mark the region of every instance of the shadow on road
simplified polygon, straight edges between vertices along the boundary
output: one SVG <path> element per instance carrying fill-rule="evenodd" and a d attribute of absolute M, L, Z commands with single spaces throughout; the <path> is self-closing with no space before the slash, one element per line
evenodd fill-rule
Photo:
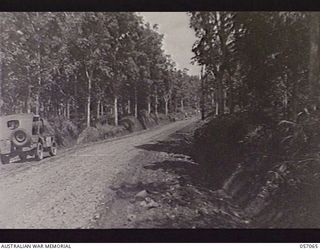
<path fill-rule="evenodd" d="M 146 150 L 151 151 L 164 152 L 168 153 L 181 154 L 190 155 L 191 153 L 191 148 L 189 142 L 191 136 L 189 133 L 185 132 L 178 132 L 170 136 L 165 140 L 157 141 L 157 143 L 144 144 L 139 146 L 136 146 L 137 148 Z"/>
<path fill-rule="evenodd" d="M 195 185 L 198 189 L 203 190 L 214 188 L 207 180 L 206 182 L 206 176 L 203 172 L 199 165 L 192 160 L 191 155 L 191 149 L 190 139 L 192 136 L 192 132 L 190 131 L 190 127 L 187 127 L 172 135 L 166 140 L 158 141 L 152 144 L 144 144 L 136 147 L 148 151 L 164 152 L 170 155 L 169 159 L 162 161 L 155 162 L 150 165 L 144 166 L 145 169 L 151 170 L 155 170 L 161 169 L 168 173 L 176 175 L 180 185 L 183 186 L 188 185 Z"/>
<path fill-rule="evenodd" d="M 40 162 L 40 161 L 35 159 L 34 157 L 29 157 L 31 158 L 22 159 L 18 158 L 17 160 L 14 160 L 9 163 L 13 164 L 19 164 L 23 163 L 36 162 Z M 44 155 L 43 160 L 48 158 L 51 156 L 45 156 Z"/>

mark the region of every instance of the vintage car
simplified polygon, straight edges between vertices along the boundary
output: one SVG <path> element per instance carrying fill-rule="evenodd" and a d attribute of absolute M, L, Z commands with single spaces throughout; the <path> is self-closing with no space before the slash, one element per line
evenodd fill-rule
<path fill-rule="evenodd" d="M 48 122 L 36 115 L 32 114 L 17 114 L 0 117 L 0 155 L 2 164 L 10 163 L 10 158 L 14 157 L 18 155 L 21 160 L 25 160 L 28 155 L 34 156 L 36 160 L 43 160 L 44 152 L 48 152 L 52 156 L 57 155 L 57 145 L 55 140 L 54 133 Z"/>

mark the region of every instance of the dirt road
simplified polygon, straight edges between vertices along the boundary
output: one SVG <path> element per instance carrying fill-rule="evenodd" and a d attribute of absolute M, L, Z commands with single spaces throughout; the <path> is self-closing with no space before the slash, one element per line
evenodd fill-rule
<path fill-rule="evenodd" d="M 98 216 L 97 210 L 111 199 L 113 191 L 108 187 L 119 178 L 129 178 L 135 165 L 133 161 L 139 159 L 135 157 L 144 150 L 138 146 L 165 138 L 169 135 L 195 121 L 194 117 L 193 119 L 176 122 L 141 133 L 133 134 L 117 140 L 101 142 L 68 150 L 55 157 L 47 158 L 40 162 L 29 160 L 25 162 L 13 162 L 9 164 L 0 166 L 0 228 L 88 228 Z"/>

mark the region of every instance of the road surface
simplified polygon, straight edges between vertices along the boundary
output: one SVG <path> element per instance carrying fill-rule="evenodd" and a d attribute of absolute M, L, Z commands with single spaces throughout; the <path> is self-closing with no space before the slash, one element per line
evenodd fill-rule
<path fill-rule="evenodd" d="M 133 166 L 132 162 L 143 150 L 136 147 L 144 144 L 164 139 L 171 134 L 195 121 L 194 119 L 180 121 L 146 131 L 130 135 L 116 140 L 100 142 L 84 146 L 80 146 L 60 153 L 55 157 L 49 157 L 39 162 L 34 161 L 30 159 L 25 162 L 13 162 L 9 164 L 0 166 L 0 228 L 88 228 L 95 218 L 98 207 L 108 202 L 108 191 L 111 197 L 111 191 L 108 187 L 120 176 L 125 179 L 133 172 L 127 168 Z"/>

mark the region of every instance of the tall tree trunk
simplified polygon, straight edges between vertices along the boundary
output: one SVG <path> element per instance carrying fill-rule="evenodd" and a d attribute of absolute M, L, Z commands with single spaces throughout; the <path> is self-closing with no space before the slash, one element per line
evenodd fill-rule
<path fill-rule="evenodd" d="M 151 112 L 151 100 L 150 96 L 148 96 L 147 101 L 147 111 L 149 115 Z"/>
<path fill-rule="evenodd" d="M 30 87 L 28 84 L 27 91 L 27 95 L 25 101 L 25 112 L 29 114 L 31 113 L 31 108 L 30 101 L 31 103 L 30 98 Z"/>
<path fill-rule="evenodd" d="M 183 98 L 181 98 L 180 103 L 181 107 L 181 111 L 184 112 L 184 102 Z"/>
<path fill-rule="evenodd" d="M 158 115 L 158 94 L 157 89 L 156 87 L 155 94 L 155 115 Z"/>
<path fill-rule="evenodd" d="M 201 69 L 201 97 L 200 101 L 201 111 L 201 119 L 204 120 L 205 118 L 205 84 L 204 79 L 205 81 L 204 76 L 205 78 L 204 71 L 204 66 L 202 66 Z"/>
<path fill-rule="evenodd" d="M 170 98 L 164 97 L 165 109 L 165 115 L 168 116 L 168 103 L 169 99 Z"/>
<path fill-rule="evenodd" d="M 210 96 L 211 98 L 211 104 L 212 108 L 215 107 L 215 103 L 214 92 L 212 91 Z"/>
<path fill-rule="evenodd" d="M 101 116 L 104 116 L 104 105 L 102 101 L 101 104 Z"/>
<path fill-rule="evenodd" d="M 219 100 L 218 102 L 219 98 L 219 95 L 217 91 L 215 95 L 216 95 L 215 111 L 215 115 L 218 116 L 219 114 Z"/>
<path fill-rule="evenodd" d="M 38 115 L 39 115 L 40 111 L 39 113 L 40 109 L 39 94 L 39 92 L 36 93 L 36 98 L 35 103 L 36 101 L 35 106 L 35 114 Z"/>
<path fill-rule="evenodd" d="M 130 97 L 129 97 L 127 105 L 128 108 L 127 109 L 128 114 L 130 115 L 131 113 L 131 104 Z"/>
<path fill-rule="evenodd" d="M 319 106 L 319 41 L 320 37 L 319 26 L 319 13 L 313 12 L 312 14 L 311 12 L 310 31 L 310 48 L 309 69 L 309 82 L 310 86 L 311 94 L 313 97 L 313 102 L 314 109 L 318 104 Z"/>
<path fill-rule="evenodd" d="M 118 97 L 116 96 L 114 96 L 114 120 L 115 126 L 118 126 Z"/>
<path fill-rule="evenodd" d="M 38 34 L 39 36 L 38 40 L 38 44 L 37 49 L 38 49 L 37 53 L 38 61 L 38 87 L 36 93 L 36 109 L 35 111 L 36 115 L 39 115 L 40 107 L 40 97 L 41 83 L 42 79 L 41 74 L 41 63 L 42 65 L 41 58 L 41 51 L 40 34 Z"/>
<path fill-rule="evenodd" d="M 134 115 L 137 119 L 138 115 L 138 103 L 137 92 L 137 88 L 135 85 L 134 94 Z"/>
<path fill-rule="evenodd" d="M 100 117 L 100 105 L 101 103 L 100 98 L 97 102 L 97 119 L 101 118 Z"/>
<path fill-rule="evenodd" d="M 88 81 L 88 87 L 87 104 L 87 127 L 90 127 L 90 123 L 91 111 L 90 112 L 91 104 L 91 92 L 92 84 L 92 80 L 91 73 L 90 75 L 87 69 L 86 70 L 86 74 Z"/>
<path fill-rule="evenodd" d="M 74 107 L 73 107 L 75 112 L 75 116 L 78 118 L 79 117 L 78 110 L 78 101 L 77 97 L 78 95 L 77 80 L 77 76 L 75 73 L 74 80 L 74 98 L 75 98 L 73 103 Z"/>
<path fill-rule="evenodd" d="M 215 115 L 218 116 L 219 114 L 219 104 L 217 101 L 215 109 Z"/>
<path fill-rule="evenodd" d="M 58 116 L 61 116 L 61 106 L 59 102 L 58 107 Z"/>

